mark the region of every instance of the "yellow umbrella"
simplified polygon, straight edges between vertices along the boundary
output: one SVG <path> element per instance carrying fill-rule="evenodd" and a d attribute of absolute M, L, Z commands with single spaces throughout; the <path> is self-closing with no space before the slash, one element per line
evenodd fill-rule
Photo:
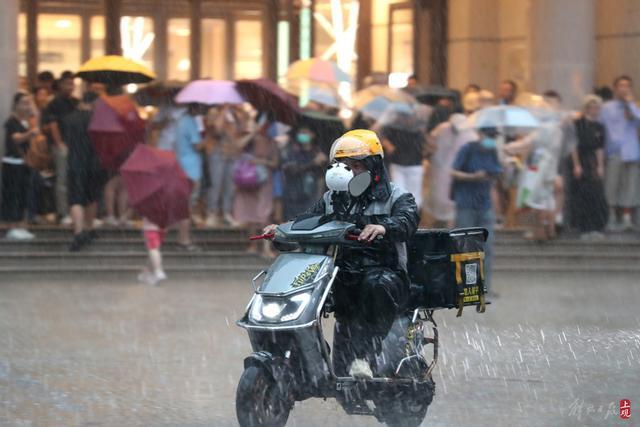
<path fill-rule="evenodd" d="M 88 81 L 119 85 L 134 83 L 147 83 L 156 78 L 155 73 L 144 65 L 130 59 L 116 55 L 108 55 L 90 59 L 81 66 L 77 74 L 81 78 Z"/>

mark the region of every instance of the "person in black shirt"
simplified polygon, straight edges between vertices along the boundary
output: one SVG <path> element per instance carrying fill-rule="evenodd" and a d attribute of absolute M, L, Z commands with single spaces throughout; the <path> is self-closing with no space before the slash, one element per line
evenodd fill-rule
<path fill-rule="evenodd" d="M 8 223 L 9 227 L 6 238 L 13 239 L 31 239 L 35 236 L 20 226 L 24 218 L 27 199 L 29 180 L 31 171 L 25 163 L 24 158 L 28 149 L 30 139 L 38 135 L 41 131 L 36 127 L 30 128 L 29 119 L 34 115 L 34 106 L 31 98 L 27 93 L 19 92 L 14 95 L 11 115 L 4 125 L 5 131 L 5 153 L 2 159 L 2 220 Z"/>
<path fill-rule="evenodd" d="M 78 99 L 72 96 L 75 87 L 73 77 L 71 76 L 66 76 L 57 81 L 57 93 L 53 100 L 49 103 L 43 114 L 43 123 L 49 135 L 54 161 L 56 177 L 56 210 L 63 223 L 67 223 L 68 210 L 66 180 L 67 180 L 67 148 L 63 136 L 64 131 L 63 126 L 63 121 L 64 117 L 76 110 L 79 102 Z"/>
<path fill-rule="evenodd" d="M 68 250 L 74 252 L 79 250 L 96 236 L 93 225 L 97 209 L 97 203 L 104 181 L 104 174 L 100 169 L 99 162 L 88 133 L 93 107 L 98 95 L 93 92 L 86 92 L 78 109 L 64 117 L 62 121 L 63 137 L 68 150 L 67 162 L 68 170 L 68 202 L 71 208 L 71 216 L 74 228 L 74 238 Z"/>
<path fill-rule="evenodd" d="M 582 235 L 582 239 L 589 240 L 598 240 L 604 238 L 603 231 L 608 223 L 608 207 L 603 184 L 604 172 L 604 160 L 605 130 L 603 125 L 597 121 L 599 116 L 602 99 L 593 95 L 588 95 L 583 102 L 583 113 L 582 117 L 574 121 L 577 143 L 569 159 L 569 170 L 572 171 L 569 182 L 569 211 L 572 224 Z"/>

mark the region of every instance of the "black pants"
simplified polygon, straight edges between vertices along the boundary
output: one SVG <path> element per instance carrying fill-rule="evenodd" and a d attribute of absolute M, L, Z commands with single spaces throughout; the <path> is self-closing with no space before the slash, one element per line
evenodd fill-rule
<path fill-rule="evenodd" d="M 375 354 L 379 351 L 381 342 L 387 335 L 397 315 L 405 308 L 408 296 L 408 283 L 401 274 L 391 269 L 378 267 L 371 267 L 360 273 L 341 272 L 336 279 L 333 291 L 335 306 L 336 323 L 334 332 L 333 361 L 338 376 L 345 376 L 351 363 L 355 358 L 367 359 L 374 370 Z"/>
<path fill-rule="evenodd" d="M 43 215 L 51 213 L 55 213 L 55 202 L 54 179 L 53 177 L 47 178 L 43 178 L 39 172 L 35 170 L 31 170 L 30 175 L 30 180 L 29 191 L 27 197 L 27 216 L 30 221 L 34 220 L 36 215 Z"/>
<path fill-rule="evenodd" d="M 2 163 L 2 201 L 1 205 L 2 213 L 2 220 L 6 222 L 15 223 L 23 221 L 27 204 L 27 196 L 29 192 L 30 170 L 26 165 L 22 164 L 17 165 L 9 163 Z"/>

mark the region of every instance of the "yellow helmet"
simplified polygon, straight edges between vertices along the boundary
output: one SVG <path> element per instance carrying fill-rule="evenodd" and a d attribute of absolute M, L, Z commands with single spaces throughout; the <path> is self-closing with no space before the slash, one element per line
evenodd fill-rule
<path fill-rule="evenodd" d="M 362 129 L 357 129 L 348 132 L 343 135 L 334 142 L 331 148 L 330 155 L 330 161 L 342 158 L 354 158 L 360 160 L 370 156 L 379 155 L 384 158 L 383 148 L 376 133 L 370 130 Z"/>

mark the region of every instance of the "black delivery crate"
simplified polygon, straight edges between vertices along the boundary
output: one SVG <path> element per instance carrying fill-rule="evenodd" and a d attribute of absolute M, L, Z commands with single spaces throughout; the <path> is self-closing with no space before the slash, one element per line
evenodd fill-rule
<path fill-rule="evenodd" d="M 408 270 L 412 288 L 413 305 L 434 309 L 439 308 L 457 308 L 460 316 L 464 306 L 475 305 L 478 311 L 484 312 L 486 288 L 484 281 L 484 246 L 489 232 L 483 228 L 465 228 L 450 230 L 418 230 L 413 238 L 408 244 Z"/>

